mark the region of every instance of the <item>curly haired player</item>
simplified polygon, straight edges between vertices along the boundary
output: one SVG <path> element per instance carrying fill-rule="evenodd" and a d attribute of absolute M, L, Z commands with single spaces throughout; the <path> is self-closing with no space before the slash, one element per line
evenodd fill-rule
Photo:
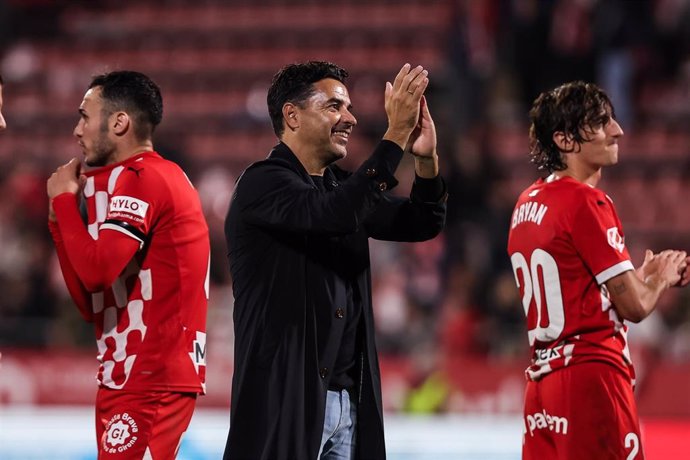
<path fill-rule="evenodd" d="M 525 425 L 523 459 L 643 459 L 637 411 L 633 396 L 634 372 L 627 345 L 625 320 L 639 322 L 651 313 L 663 292 L 675 284 L 687 285 L 690 280 L 687 255 L 684 251 L 667 250 L 655 255 L 648 250 L 642 265 L 635 269 L 626 248 L 623 230 L 611 199 L 596 187 L 603 168 L 618 163 L 618 141 L 624 133 L 615 118 L 613 106 L 605 92 L 593 84 L 572 81 L 540 94 L 530 111 L 531 161 L 551 175 L 535 182 L 520 195 L 514 210 L 510 227 L 508 250 L 525 311 L 532 359 L 526 373 L 528 379 L 524 409 Z"/>

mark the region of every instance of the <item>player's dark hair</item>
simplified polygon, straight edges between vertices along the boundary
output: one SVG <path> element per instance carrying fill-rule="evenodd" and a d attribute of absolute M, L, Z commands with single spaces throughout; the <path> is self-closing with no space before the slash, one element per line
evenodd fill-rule
<path fill-rule="evenodd" d="M 123 111 L 129 114 L 134 120 L 133 127 L 136 138 L 140 141 L 150 139 L 156 126 L 162 121 L 163 103 L 159 87 L 147 76 L 139 72 L 133 71 L 115 71 L 94 77 L 88 88 L 101 87 L 101 97 L 104 102 L 104 112 L 108 116 L 117 111 Z"/>
<path fill-rule="evenodd" d="M 566 83 L 551 90 L 541 93 L 535 100 L 529 114 L 531 124 L 529 134 L 530 161 L 536 165 L 539 170 L 546 170 L 550 172 L 563 170 L 567 168 L 561 154 L 579 151 L 581 144 L 590 140 L 589 135 L 593 134 L 596 129 L 607 124 L 615 114 L 612 103 L 606 93 L 600 88 L 594 84 L 580 81 Z M 561 132 L 574 141 L 571 150 L 561 150 L 553 140 L 553 135 L 557 132 Z"/>
<path fill-rule="evenodd" d="M 4 84 L 1 73 L 0 76 L 0 85 Z"/>
<path fill-rule="evenodd" d="M 280 138 L 284 131 L 282 109 L 285 103 L 290 102 L 302 108 L 305 102 L 314 92 L 314 83 L 327 78 L 332 78 L 344 84 L 348 76 L 348 72 L 335 64 L 323 61 L 310 61 L 306 63 L 291 64 L 284 67 L 274 75 L 267 96 L 268 109 L 275 134 Z"/>

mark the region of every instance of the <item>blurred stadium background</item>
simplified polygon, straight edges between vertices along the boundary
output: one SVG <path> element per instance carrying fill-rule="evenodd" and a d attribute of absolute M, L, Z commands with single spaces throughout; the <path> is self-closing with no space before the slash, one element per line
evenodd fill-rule
<path fill-rule="evenodd" d="M 331 60 L 350 70 L 350 92 L 359 124 L 351 138 L 347 165 L 356 165 L 367 156 L 384 131 L 383 88 L 405 61 L 430 68 L 429 102 L 437 124 L 442 171 L 450 190 L 447 229 L 434 241 L 413 245 L 372 241 L 373 279 L 390 456 L 392 460 L 519 459 L 522 431 L 520 413 L 527 352 L 522 310 L 505 250 L 509 217 L 518 192 L 538 177 L 527 159 L 526 114 L 531 100 L 542 90 L 573 79 L 593 80 L 609 91 L 624 131 L 619 165 L 606 171 L 601 186 L 616 202 L 634 260 L 641 261 L 644 248 L 690 247 L 690 3 L 683 0 L 344 0 L 335 3 L 312 0 L 161 0 L 121 1 L 0 0 L 0 71 L 5 79 L 3 110 L 10 129 L 0 135 L 0 289 L 0 459 L 94 459 L 92 408 L 95 391 L 96 351 L 91 326 L 81 322 L 63 284 L 46 225 L 45 181 L 56 166 L 81 153 L 71 134 L 85 88 L 93 74 L 125 68 L 146 72 L 162 86 L 166 112 L 156 137 L 156 150 L 183 165 L 201 194 L 212 237 L 212 286 L 208 334 L 208 393 L 201 401 L 181 453 L 181 459 L 219 459 L 227 428 L 233 344 L 231 292 L 222 226 L 236 176 L 250 163 L 264 157 L 275 142 L 266 112 L 265 93 L 273 73 L 285 63 L 315 59 Z M 690 412 L 690 290 L 673 290 L 649 319 L 631 328 L 631 340 L 639 376 L 637 392 L 649 460 L 687 458 Z M 409 160 L 400 167 L 401 194 L 409 188 L 413 165 Z"/>

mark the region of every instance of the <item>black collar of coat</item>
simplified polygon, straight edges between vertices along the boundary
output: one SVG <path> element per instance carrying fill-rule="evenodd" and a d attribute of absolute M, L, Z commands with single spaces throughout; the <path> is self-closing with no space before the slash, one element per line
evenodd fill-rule
<path fill-rule="evenodd" d="M 269 160 L 278 160 L 284 162 L 302 178 L 304 182 L 308 183 L 316 187 L 311 177 L 300 161 L 288 146 L 281 142 L 273 148 L 268 157 Z M 330 165 L 324 170 L 324 184 L 329 190 L 340 185 L 338 179 L 343 177 L 344 173 L 338 166 Z"/>

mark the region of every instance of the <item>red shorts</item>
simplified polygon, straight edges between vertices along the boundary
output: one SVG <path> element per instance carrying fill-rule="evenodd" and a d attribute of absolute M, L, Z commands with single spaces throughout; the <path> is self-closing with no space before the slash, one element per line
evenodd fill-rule
<path fill-rule="evenodd" d="M 523 460 L 644 460 L 637 410 L 629 378 L 613 367 L 604 363 L 588 362 L 560 369 L 535 382 L 528 382 L 525 394 L 523 452 Z"/>
<path fill-rule="evenodd" d="M 196 394 L 190 393 L 162 392 L 134 392 L 99 388 L 96 403 L 96 429 L 98 444 L 98 459 L 128 460 L 133 459 L 172 459 L 176 456 L 182 437 L 188 426 L 192 417 L 196 400 Z"/>

